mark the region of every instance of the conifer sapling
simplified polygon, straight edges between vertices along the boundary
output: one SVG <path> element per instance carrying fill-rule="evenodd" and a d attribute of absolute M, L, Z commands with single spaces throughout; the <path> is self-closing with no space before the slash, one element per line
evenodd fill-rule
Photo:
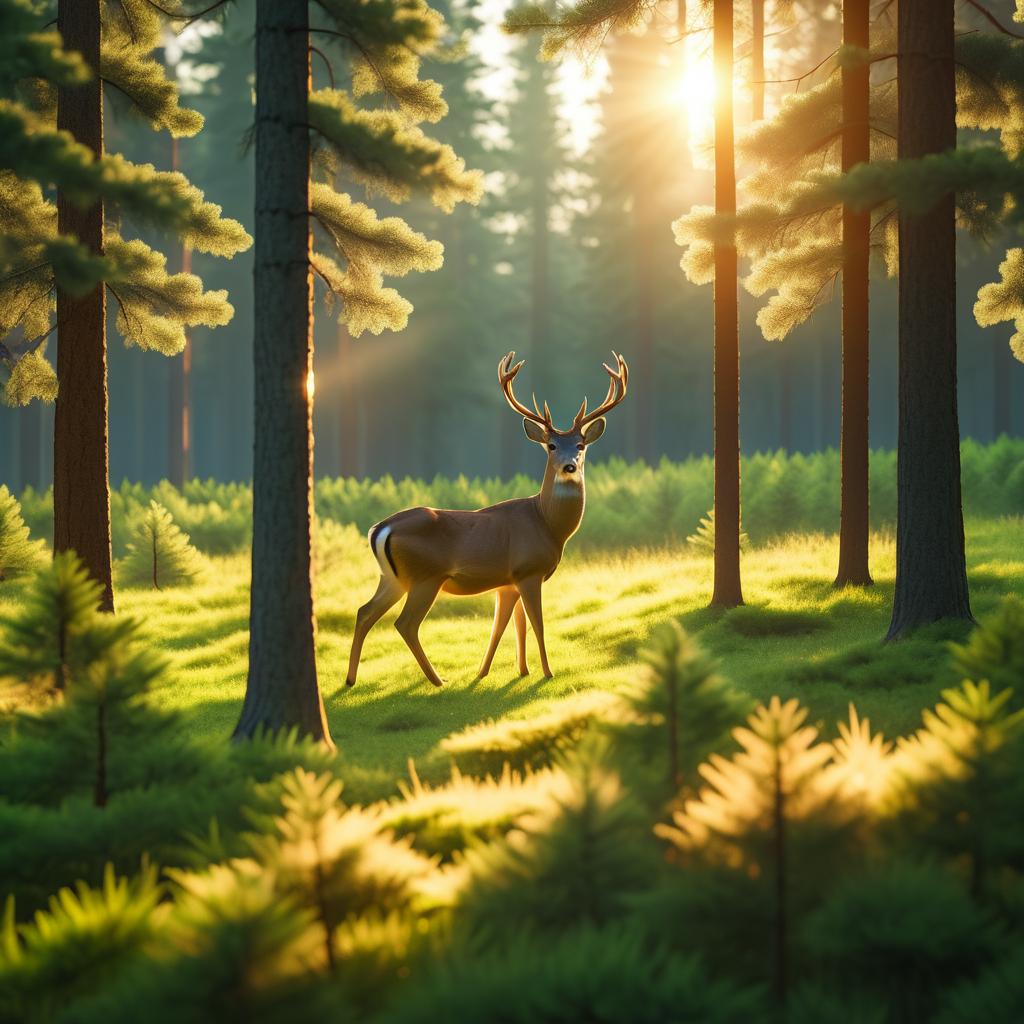
<path fill-rule="evenodd" d="M 5 485 L 0 485 L 0 583 L 28 573 L 40 568 L 45 559 L 45 542 L 30 540 L 29 530 L 22 518 L 20 504 Z"/>
<path fill-rule="evenodd" d="M 124 564 L 125 577 L 130 583 L 160 590 L 167 586 L 182 586 L 193 583 L 201 568 L 200 556 L 187 537 L 174 523 L 170 513 L 154 499 L 137 522 Z"/>

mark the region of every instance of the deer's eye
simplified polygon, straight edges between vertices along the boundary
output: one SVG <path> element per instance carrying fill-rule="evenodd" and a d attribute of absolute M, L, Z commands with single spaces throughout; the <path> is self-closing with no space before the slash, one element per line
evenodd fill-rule
<path fill-rule="evenodd" d="M 583 451 L 585 447 L 583 443 L 578 443 L 576 447 L 577 447 L 577 450 L 582 451 Z"/>
<path fill-rule="evenodd" d="M 555 451 L 557 446 L 553 443 L 548 443 L 547 447 L 549 451 Z"/>

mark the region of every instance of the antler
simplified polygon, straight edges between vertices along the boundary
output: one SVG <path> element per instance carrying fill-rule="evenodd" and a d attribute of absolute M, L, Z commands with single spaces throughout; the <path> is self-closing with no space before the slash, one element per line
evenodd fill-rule
<path fill-rule="evenodd" d="M 606 364 L 602 364 L 611 379 L 605 399 L 598 407 L 588 414 L 587 409 L 587 402 L 585 398 L 573 422 L 573 430 L 579 430 L 608 412 L 622 401 L 627 391 L 629 374 L 628 367 L 624 359 L 613 351 L 613 355 L 616 362 L 616 370 Z"/>
<path fill-rule="evenodd" d="M 536 411 L 532 411 L 517 400 L 513 391 L 513 382 L 526 360 L 521 360 L 513 365 L 515 351 L 511 351 L 498 363 L 498 377 L 501 388 L 508 403 L 514 410 L 526 418 L 545 427 L 549 431 L 554 429 L 550 412 L 547 402 L 544 403 L 544 415 L 541 414 L 534 397 L 534 407 Z"/>

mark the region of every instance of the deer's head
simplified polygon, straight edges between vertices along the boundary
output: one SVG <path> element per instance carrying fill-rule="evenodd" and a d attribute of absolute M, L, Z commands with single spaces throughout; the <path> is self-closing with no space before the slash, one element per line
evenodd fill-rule
<path fill-rule="evenodd" d="M 515 352 L 509 352 L 498 364 L 499 382 L 505 397 L 512 409 L 523 416 L 524 429 L 528 438 L 544 447 L 547 452 L 548 462 L 558 480 L 569 481 L 581 477 L 587 447 L 601 437 L 606 427 L 605 414 L 624 399 L 628 383 L 628 367 L 623 358 L 614 353 L 615 368 L 602 364 L 611 379 L 605 399 L 597 408 L 588 413 L 585 397 L 569 429 L 562 431 L 554 427 L 550 410 L 546 401 L 542 413 L 534 396 L 532 411 L 516 399 L 513 390 L 513 381 L 524 364 L 524 360 L 514 363 Z"/>

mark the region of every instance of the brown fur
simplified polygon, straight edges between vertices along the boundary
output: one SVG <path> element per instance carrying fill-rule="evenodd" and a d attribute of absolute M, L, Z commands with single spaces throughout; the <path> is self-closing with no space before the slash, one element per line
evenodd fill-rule
<path fill-rule="evenodd" d="M 400 511 L 379 523 L 370 532 L 371 545 L 382 569 L 376 594 L 358 611 L 346 685 L 354 685 L 363 643 L 369 630 L 405 593 L 408 598 L 395 623 L 429 681 L 438 686 L 443 684 L 419 643 L 418 629 L 440 591 L 456 595 L 469 595 L 496 590 L 495 615 L 490 642 L 477 678 L 485 677 L 510 617 L 515 619 L 519 674 L 528 674 L 525 652 L 525 626 L 528 617 L 536 635 L 544 677 L 551 677 L 544 641 L 541 586 L 557 569 L 566 542 L 577 531 L 585 509 L 584 467 L 586 447 L 603 433 L 605 422 L 602 414 L 623 399 L 629 370 L 618 356 L 616 372 L 605 366 L 612 379 L 607 400 L 588 417 L 585 402 L 568 432 L 554 429 L 546 405 L 544 416 L 533 414 L 514 399 L 510 383 L 522 364 L 512 367 L 512 352 L 499 365 L 499 378 L 510 405 L 523 415 L 527 436 L 547 449 L 547 466 L 540 491 L 532 497 L 508 500 L 476 511 L 444 510 L 422 507 Z"/>

